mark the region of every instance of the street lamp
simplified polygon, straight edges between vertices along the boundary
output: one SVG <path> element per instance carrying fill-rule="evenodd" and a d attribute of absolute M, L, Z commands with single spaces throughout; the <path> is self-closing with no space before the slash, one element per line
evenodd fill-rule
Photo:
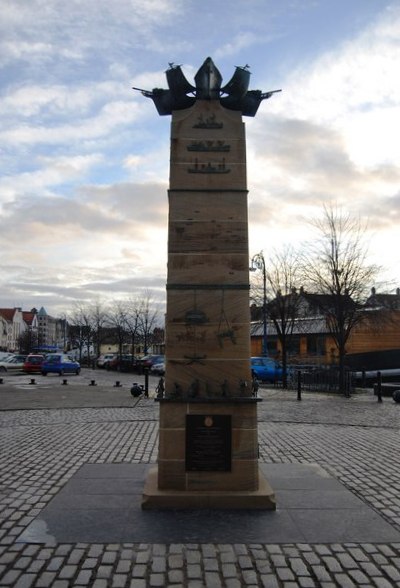
<path fill-rule="evenodd" d="M 265 259 L 262 251 L 254 255 L 251 260 L 251 265 L 249 269 L 251 271 L 261 270 L 263 275 L 263 333 L 262 350 L 262 354 L 265 358 L 268 354 L 267 345 L 267 305 L 266 282 L 266 270 Z"/>

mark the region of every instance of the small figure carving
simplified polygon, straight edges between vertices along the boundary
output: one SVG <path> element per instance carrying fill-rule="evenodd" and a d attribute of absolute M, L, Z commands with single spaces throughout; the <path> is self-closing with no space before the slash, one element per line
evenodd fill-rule
<path fill-rule="evenodd" d="M 173 390 L 169 395 L 169 397 L 174 399 L 177 398 L 182 398 L 183 394 L 182 387 L 176 382 L 175 381 Z"/>
<path fill-rule="evenodd" d="M 196 378 L 191 384 L 189 388 L 188 395 L 190 398 L 194 398 L 198 397 L 200 389 L 200 383 L 198 379 Z"/>
<path fill-rule="evenodd" d="M 223 347 L 223 339 L 227 338 L 230 339 L 233 344 L 236 344 L 236 339 L 235 334 L 233 329 L 228 329 L 228 330 L 218 333 L 218 338 L 220 347 Z"/>
<path fill-rule="evenodd" d="M 248 386 L 248 382 L 245 380 L 240 380 L 240 385 L 239 383 L 241 393 L 244 394 L 246 393 Z"/>
<path fill-rule="evenodd" d="M 162 398 L 164 397 L 165 389 L 164 381 L 163 377 L 161 377 L 157 385 L 156 390 L 156 397 L 158 398 Z"/>
<path fill-rule="evenodd" d="M 224 379 L 223 383 L 221 385 L 222 397 L 228 397 L 229 395 L 229 385 L 227 379 Z"/>
<path fill-rule="evenodd" d="M 259 383 L 255 375 L 253 375 L 252 382 L 252 393 L 255 398 L 259 389 Z"/>

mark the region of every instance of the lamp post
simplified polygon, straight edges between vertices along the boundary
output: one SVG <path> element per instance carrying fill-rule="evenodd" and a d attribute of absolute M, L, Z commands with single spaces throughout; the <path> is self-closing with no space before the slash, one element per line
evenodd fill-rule
<path fill-rule="evenodd" d="M 262 270 L 263 279 L 263 331 L 262 350 L 262 354 L 265 358 L 268 354 L 267 345 L 267 305 L 266 282 L 266 270 L 265 259 L 262 251 L 256 254 L 252 257 L 251 262 L 250 271 Z"/>

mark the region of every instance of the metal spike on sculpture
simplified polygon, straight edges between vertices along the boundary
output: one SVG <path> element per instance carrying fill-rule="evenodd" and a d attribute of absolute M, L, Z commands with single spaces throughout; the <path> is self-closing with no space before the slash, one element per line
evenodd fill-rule
<path fill-rule="evenodd" d="M 211 58 L 207 58 L 196 74 L 194 87 L 187 81 L 179 65 L 171 64 L 166 73 L 168 89 L 141 90 L 144 95 L 152 99 L 160 115 L 172 115 L 170 166 L 166 335 L 166 373 L 157 397 L 160 407 L 159 446 L 158 464 L 149 473 L 143 493 L 142 508 L 218 508 L 275 509 L 275 494 L 258 469 L 257 397 L 253 390 L 250 363 L 249 261 L 245 130 L 241 115 L 254 116 L 261 102 L 279 90 L 263 93 L 258 90 L 248 90 L 250 75 L 247 67 L 237 67 L 230 81 L 222 87 L 222 76 Z"/>

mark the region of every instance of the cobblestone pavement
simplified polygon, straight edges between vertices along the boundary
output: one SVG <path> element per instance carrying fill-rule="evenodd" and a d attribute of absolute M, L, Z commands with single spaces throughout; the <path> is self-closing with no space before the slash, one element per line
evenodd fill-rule
<path fill-rule="evenodd" d="M 90 586 L 96 588 L 138 588 L 164 586 L 199 588 L 257 586 L 268 588 L 373 586 L 374 588 L 400 587 L 400 544 L 273 544 L 273 536 L 269 544 L 231 544 L 227 536 L 225 544 L 61 544 L 55 545 L 18 543 L 18 537 L 81 466 L 87 463 L 154 463 L 157 457 L 158 407 L 150 397 L 132 401 L 125 406 L 108 383 L 107 407 L 99 407 L 93 390 L 93 409 L 88 406 L 86 390 L 84 407 L 63 408 L 58 397 L 52 407 L 30 408 L 29 390 L 24 403 L 18 401 L 19 410 L 10 409 L 12 389 L 21 394 L 21 384 L 17 377 L 10 386 L 0 388 L 0 400 L 4 403 L 0 415 L 0 509 L 0 587 L 64 588 Z M 317 463 L 375 510 L 396 528 L 400 530 L 400 406 L 387 397 L 380 405 L 371 393 L 355 394 L 351 398 L 305 393 L 300 403 L 293 392 L 265 389 L 260 392 L 264 400 L 259 406 L 260 461 L 271 463 Z M 54 378 L 54 387 L 60 383 Z"/>

